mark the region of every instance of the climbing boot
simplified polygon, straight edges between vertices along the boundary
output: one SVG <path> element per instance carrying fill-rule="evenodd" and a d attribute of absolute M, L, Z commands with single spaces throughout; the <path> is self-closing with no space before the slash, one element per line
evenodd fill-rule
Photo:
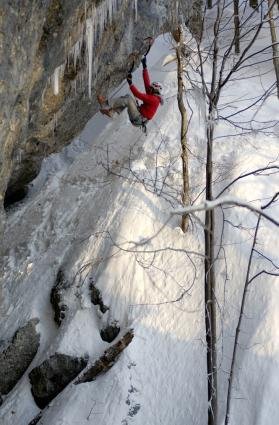
<path fill-rule="evenodd" d="M 113 110 L 111 109 L 100 109 L 100 112 L 104 115 L 108 116 L 109 118 L 113 118 Z"/>

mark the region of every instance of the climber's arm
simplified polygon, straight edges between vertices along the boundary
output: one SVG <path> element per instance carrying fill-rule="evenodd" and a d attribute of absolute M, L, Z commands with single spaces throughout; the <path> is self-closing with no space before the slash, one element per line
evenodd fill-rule
<path fill-rule="evenodd" d="M 148 92 L 149 89 L 151 84 L 150 82 L 150 78 L 149 73 L 146 67 L 145 69 L 144 67 L 143 72 L 143 78 L 146 92 Z"/>
<path fill-rule="evenodd" d="M 137 89 L 135 85 L 131 84 L 130 87 L 131 90 L 135 97 L 136 97 L 144 102 L 149 102 L 149 95 L 146 94 L 141 92 Z"/>

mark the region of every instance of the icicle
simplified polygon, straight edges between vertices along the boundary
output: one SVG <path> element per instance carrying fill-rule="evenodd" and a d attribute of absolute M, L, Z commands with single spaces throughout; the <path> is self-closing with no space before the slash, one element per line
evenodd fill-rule
<path fill-rule="evenodd" d="M 57 95 L 59 94 L 60 84 L 60 79 L 62 78 L 65 68 L 65 64 L 63 64 L 59 66 L 54 70 L 54 73 L 51 78 L 51 82 L 53 87 L 53 91 L 55 95 Z"/>
<path fill-rule="evenodd" d="M 80 58 L 83 42 L 86 41 L 87 53 L 87 77 L 89 98 L 91 98 L 92 92 L 92 80 L 97 71 L 98 65 L 95 58 L 93 63 L 94 49 L 101 38 L 107 23 L 112 23 L 113 17 L 118 10 L 121 3 L 119 0 L 105 0 L 97 7 L 93 4 L 91 9 L 88 5 L 88 1 L 85 0 L 84 5 L 85 21 L 85 29 L 83 24 L 79 23 L 79 25 L 77 33 L 80 35 L 78 41 L 71 47 L 72 42 L 70 36 L 65 42 L 65 51 L 68 51 L 67 60 L 68 65 L 73 62 L 75 71 Z M 59 94 L 60 86 L 60 80 L 65 69 L 65 64 L 56 68 L 52 77 L 51 78 L 51 82 L 55 96 Z M 78 79 L 77 83 L 83 87 L 86 76 L 82 74 L 76 78 Z M 136 21 L 138 18 L 138 1 L 134 0 L 135 16 Z M 75 85 L 75 93 L 77 89 L 77 85 Z M 122 2 L 126 1 L 128 0 L 122 0 Z"/>
<path fill-rule="evenodd" d="M 103 3 L 98 9 L 98 21 L 100 28 L 100 39 L 103 32 L 105 25 L 106 18 L 105 13 L 104 6 L 106 5 Z"/>
<path fill-rule="evenodd" d="M 86 24 L 86 30 L 87 44 L 88 64 L 88 90 L 89 98 L 91 98 L 91 94 L 92 74 L 92 68 L 93 56 L 94 32 L 93 23 L 92 19 L 87 19 Z"/>
<path fill-rule="evenodd" d="M 42 92 L 42 95 L 41 100 L 42 106 L 44 104 L 45 96 L 46 88 L 45 86 Z"/>
<path fill-rule="evenodd" d="M 20 148 L 16 155 L 16 162 L 21 163 L 22 155 L 22 151 Z"/>
<path fill-rule="evenodd" d="M 113 9 L 112 11 L 113 7 L 113 1 L 111 1 L 108 5 L 107 11 L 109 23 L 113 22 L 112 21 Z"/>
<path fill-rule="evenodd" d="M 97 19 L 97 13 L 95 5 L 93 5 L 92 10 L 92 19 L 94 30 L 94 44 L 95 46 L 95 42 L 97 38 L 98 25 L 96 24 L 98 24 Z"/>
<path fill-rule="evenodd" d="M 71 50 L 71 53 L 73 57 L 74 68 L 76 71 L 77 62 L 80 57 L 82 44 L 82 40 L 81 39 L 77 41 Z"/>
<path fill-rule="evenodd" d="M 135 22 L 137 22 L 138 18 L 138 1 L 136 0 L 134 0 L 135 17 Z"/>
<path fill-rule="evenodd" d="M 54 72 L 53 79 L 53 91 L 55 95 L 58 95 L 59 93 L 59 67 L 57 67 Z"/>

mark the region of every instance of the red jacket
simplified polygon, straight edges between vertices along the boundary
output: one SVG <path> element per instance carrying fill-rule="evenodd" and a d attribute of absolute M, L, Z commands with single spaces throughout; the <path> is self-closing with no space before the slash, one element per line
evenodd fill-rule
<path fill-rule="evenodd" d="M 142 93 L 132 84 L 130 88 L 135 97 L 136 97 L 144 102 L 143 103 L 139 108 L 141 115 L 149 120 L 154 116 L 161 102 L 161 100 L 160 96 L 153 94 L 148 94 L 149 88 L 151 84 L 150 83 L 150 78 L 147 69 L 143 69 L 143 77 L 146 93 Z"/>

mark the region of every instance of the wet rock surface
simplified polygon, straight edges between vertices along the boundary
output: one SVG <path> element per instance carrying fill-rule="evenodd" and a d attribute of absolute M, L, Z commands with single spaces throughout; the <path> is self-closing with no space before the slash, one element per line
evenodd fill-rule
<path fill-rule="evenodd" d="M 63 354 L 57 353 L 32 370 L 29 375 L 33 396 L 36 403 L 42 409 L 48 405 L 50 401 L 54 399 L 87 365 L 87 359 L 74 357 Z"/>
<path fill-rule="evenodd" d="M 36 330 L 36 324 L 39 322 L 38 319 L 33 319 L 27 323 L 24 327 L 20 328 L 15 334 L 11 342 L 6 344 L 5 349 L 0 354 L 0 394 L 7 394 L 16 384 L 25 372 L 36 354 L 39 347 L 40 337 Z"/>

